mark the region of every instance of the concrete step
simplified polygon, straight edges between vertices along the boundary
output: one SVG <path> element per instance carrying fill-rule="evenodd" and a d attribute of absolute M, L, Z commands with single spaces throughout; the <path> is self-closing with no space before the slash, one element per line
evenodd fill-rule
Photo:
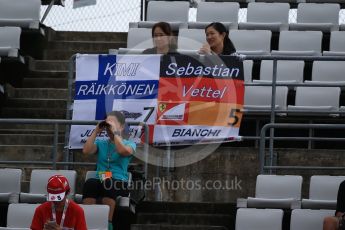
<path fill-rule="evenodd" d="M 66 70 L 58 70 L 60 71 L 52 70 L 33 70 L 28 73 L 27 78 L 55 78 L 68 79 L 68 71 Z"/>
<path fill-rule="evenodd" d="M 48 60 L 69 60 L 72 56 L 73 55 L 78 53 L 83 54 L 107 54 L 108 52 L 108 50 L 90 50 L 86 51 L 76 50 L 62 50 L 50 49 L 48 50 L 44 50 L 43 53 L 43 59 Z"/>
<path fill-rule="evenodd" d="M 63 99 L 42 99 L 22 98 L 10 98 L 5 102 L 5 107 L 12 108 L 60 108 L 67 108 L 67 101 Z"/>
<path fill-rule="evenodd" d="M 23 81 L 22 86 L 26 88 L 67 88 L 68 86 L 68 79 L 64 78 L 24 78 Z"/>
<path fill-rule="evenodd" d="M 140 203 L 137 207 L 138 212 L 147 212 L 170 213 L 190 213 L 195 214 L 193 213 L 208 214 L 231 214 L 236 212 L 236 206 L 232 203 L 222 203 L 200 202 L 160 202 L 149 201 Z"/>
<path fill-rule="evenodd" d="M 73 50 L 81 52 L 85 52 L 95 50 L 103 50 L 106 54 L 109 49 L 117 49 L 121 47 L 126 47 L 126 42 L 110 41 L 100 41 L 94 40 L 96 41 L 53 41 L 49 42 L 47 48 L 50 50 Z"/>
<path fill-rule="evenodd" d="M 0 134 L 0 145 L 52 145 L 53 143 L 53 135 L 49 134 L 34 135 L 20 134 Z M 59 143 L 63 143 L 64 141 L 64 135 L 59 135 Z"/>
<path fill-rule="evenodd" d="M 216 226 L 198 225 L 192 225 L 194 226 L 186 225 L 174 225 L 154 224 L 149 224 L 145 225 L 137 224 L 132 224 L 131 226 L 131 230 L 196 230 L 194 229 L 203 230 L 229 230 L 225 227 L 223 226 Z"/>
<path fill-rule="evenodd" d="M 68 93 L 67 89 L 61 89 L 41 88 L 37 89 L 35 88 L 16 88 L 14 92 L 14 98 L 19 98 L 44 99 L 67 99 L 68 95 Z"/>
<path fill-rule="evenodd" d="M 31 67 L 30 65 L 30 69 L 37 70 L 47 70 L 64 71 L 68 71 L 69 61 L 65 60 L 36 60 L 34 61 L 33 62 Z"/>
<path fill-rule="evenodd" d="M 66 117 L 66 109 L 59 109 L 47 107 L 45 109 L 44 107 L 38 108 L 20 108 L 4 107 L 1 113 L 1 117 L 6 118 L 22 118 L 43 119 L 65 119 Z"/>
<path fill-rule="evenodd" d="M 54 127 L 53 125 L 49 125 L 27 124 L 20 124 L 0 123 L 0 130 L 28 130 L 45 131 L 52 131 Z M 59 130 L 64 131 L 66 127 L 65 125 L 59 125 Z"/>
<path fill-rule="evenodd" d="M 59 31 L 55 33 L 55 35 L 54 40 L 69 41 L 119 41 L 126 42 L 127 40 L 127 33 L 123 32 L 73 32 L 63 31 Z"/>
<path fill-rule="evenodd" d="M 1 145 L 0 148 L 1 153 L 0 156 L 0 161 L 51 161 L 52 151 L 53 150 L 52 146 L 46 145 Z M 58 152 L 61 154 L 63 151 L 63 145 L 59 145 L 58 148 Z M 20 165 L 15 165 L 18 166 Z"/>
<path fill-rule="evenodd" d="M 137 224 L 159 224 L 182 225 L 193 225 L 191 226 L 200 225 L 223 226 L 230 226 L 233 220 L 234 216 L 222 214 L 203 214 L 181 213 L 137 213 Z"/>
<path fill-rule="evenodd" d="M 36 135 L 40 135 L 40 134 L 44 135 L 49 134 L 47 135 L 51 135 L 55 132 L 54 131 L 53 129 L 48 130 L 30 129 L 0 129 L 0 134 L 19 134 Z M 64 129 L 60 129 L 59 131 L 58 129 L 59 135 L 64 135 L 65 131 Z"/>

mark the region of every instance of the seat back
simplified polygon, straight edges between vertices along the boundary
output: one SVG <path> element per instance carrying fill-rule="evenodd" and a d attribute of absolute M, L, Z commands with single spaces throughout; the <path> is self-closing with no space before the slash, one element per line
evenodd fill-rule
<path fill-rule="evenodd" d="M 176 22 L 176 21 L 183 22 L 187 22 L 188 20 L 189 8 L 189 2 L 187 1 L 149 1 L 147 8 L 147 20 L 150 21 L 157 21 Z"/>
<path fill-rule="evenodd" d="M 252 81 L 252 77 L 253 61 L 251 60 L 244 60 L 243 63 L 244 78 L 245 82 L 250 82 Z"/>
<path fill-rule="evenodd" d="M 229 35 L 230 40 L 232 41 L 237 51 L 263 51 L 269 53 L 271 50 L 271 40 L 272 32 L 267 30 L 230 30 Z"/>
<path fill-rule="evenodd" d="M 87 226 L 87 229 L 91 229 L 106 230 L 108 229 L 108 220 L 109 206 L 107 205 L 79 205 L 83 208 Z"/>
<path fill-rule="evenodd" d="M 241 208 L 237 210 L 236 219 L 236 224 L 235 229 L 238 230 L 247 230 L 251 229 L 260 230 L 282 230 L 283 210 L 279 209 L 263 209 L 245 208 Z"/>
<path fill-rule="evenodd" d="M 153 43 L 151 29 L 145 28 L 130 28 L 128 32 L 127 43 L 127 48 L 142 49 L 151 48 L 153 47 Z"/>
<path fill-rule="evenodd" d="M 345 61 L 315 61 L 313 62 L 312 75 L 312 80 L 315 81 L 345 81 Z"/>
<path fill-rule="evenodd" d="M 269 23 L 278 22 L 286 24 L 288 24 L 289 13 L 290 5 L 287 3 L 264 3 L 252 2 L 248 4 L 247 15 L 247 22 L 256 22 Z"/>
<path fill-rule="evenodd" d="M 196 21 L 203 22 L 232 22 L 236 24 L 237 24 L 238 21 L 239 3 L 235 2 L 200 2 L 197 8 L 197 12 Z"/>
<path fill-rule="evenodd" d="M 330 51 L 332 51 L 345 52 L 345 31 L 333 31 L 331 32 L 330 41 Z"/>
<path fill-rule="evenodd" d="M 311 3 L 301 3 L 298 5 L 297 14 L 297 22 L 300 23 L 331 23 L 335 25 L 339 25 L 339 17 L 340 5 L 338 4 L 329 4 L 323 3 L 325 4 Z"/>
<path fill-rule="evenodd" d="M 0 56 L 18 57 L 18 51 L 20 47 L 20 43 L 21 29 L 20 27 L 0 27 Z"/>
<path fill-rule="evenodd" d="M 312 51 L 321 52 L 322 32 L 320 31 L 281 31 L 280 33 L 279 44 L 279 50 L 282 51 Z"/>
<path fill-rule="evenodd" d="M 270 107 L 271 103 L 272 91 L 272 87 L 268 86 L 246 86 L 245 89 L 244 106 L 263 106 Z M 280 86 L 276 87 L 276 103 L 277 109 L 284 110 L 286 110 L 287 104 L 287 102 L 288 88 L 284 86 Z"/>
<path fill-rule="evenodd" d="M 32 170 L 30 182 L 30 193 L 35 194 L 46 194 L 47 192 L 46 188 L 48 180 L 51 176 L 59 174 L 64 176 L 68 179 L 71 191 L 70 192 L 71 195 L 75 194 L 76 178 L 76 171 L 72 170 L 42 170 L 34 169 L 36 170 Z"/>
<path fill-rule="evenodd" d="M 33 216 L 35 212 L 35 210 L 39 204 L 30 204 L 19 203 L 15 204 L 10 204 L 8 208 L 7 221 L 7 227 L 10 228 L 30 228 Z"/>
<path fill-rule="evenodd" d="M 0 189 L 0 193 L 9 193 L 13 192 L 16 193 L 20 193 L 21 191 L 21 184 L 22 170 L 20 169 L 11 169 L 7 168 L 5 169 L 0 169 L 0 185 L 1 183 Z"/>
<path fill-rule="evenodd" d="M 296 94 L 295 105 L 298 106 L 331 106 L 335 108 L 335 109 L 339 109 L 339 103 L 340 93 L 341 91 L 339 87 L 296 87 Z"/>
<path fill-rule="evenodd" d="M 178 41 L 178 49 L 193 50 L 199 50 L 202 46 L 202 45 L 206 43 L 206 37 L 204 29 L 181 29 L 179 30 Z"/>
<path fill-rule="evenodd" d="M 334 176 L 320 175 L 316 175 L 311 177 L 310 182 L 309 195 L 309 199 L 320 200 L 337 200 L 337 196 L 340 183 L 345 180 L 345 176 Z"/>
<path fill-rule="evenodd" d="M 323 221 L 326 216 L 333 216 L 335 212 L 334 210 L 321 210 L 301 209 L 293 209 L 291 215 L 290 230 L 322 230 L 323 228 Z"/>
<path fill-rule="evenodd" d="M 277 81 L 290 81 L 303 82 L 304 65 L 304 61 L 286 61 L 280 60 L 282 61 L 277 61 Z M 264 60 L 261 62 L 260 75 L 260 80 L 267 80 L 272 81 L 273 77 L 273 61 L 269 60 Z"/>
<path fill-rule="evenodd" d="M 256 184 L 255 197 L 260 198 L 269 198 L 273 199 L 288 198 L 293 198 L 299 200 L 301 199 L 301 193 L 303 177 L 296 175 L 258 175 L 257 177 Z"/>

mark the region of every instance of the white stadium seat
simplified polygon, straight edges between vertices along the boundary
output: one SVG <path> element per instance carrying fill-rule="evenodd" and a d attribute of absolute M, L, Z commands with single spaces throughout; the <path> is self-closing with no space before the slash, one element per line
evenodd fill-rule
<path fill-rule="evenodd" d="M 229 37 L 230 39 L 233 43 L 236 49 L 237 53 L 251 55 L 262 55 L 269 54 L 271 50 L 271 42 L 272 32 L 268 30 L 231 30 L 229 33 Z"/>
<path fill-rule="evenodd" d="M 0 169 L 0 185 L 1 183 L 0 190 L 0 202 L 3 203 L 18 203 L 19 199 L 19 194 L 21 191 L 21 184 L 22 170 L 20 169 L 14 169 L 6 168 L 4 169 Z"/>
<path fill-rule="evenodd" d="M 332 31 L 330 36 L 330 40 L 329 51 L 323 51 L 323 55 L 326 56 L 334 56 L 341 55 L 339 56 L 345 55 L 345 31 Z"/>
<path fill-rule="evenodd" d="M 21 28 L 19 27 L 0 27 L 0 56 L 7 57 L 18 57 L 19 53 L 18 52 L 20 48 L 20 44 Z"/>
<path fill-rule="evenodd" d="M 245 208 L 241 208 L 237 210 L 236 219 L 235 230 L 281 230 L 282 228 L 283 214 L 283 210 L 279 209 L 261 209 Z"/>
<path fill-rule="evenodd" d="M 296 210 L 292 210 L 291 217 L 290 226 L 290 230 L 322 230 L 323 228 L 323 221 L 325 217 L 330 216 L 334 216 L 335 210 L 321 210 L 301 209 L 294 209 Z"/>

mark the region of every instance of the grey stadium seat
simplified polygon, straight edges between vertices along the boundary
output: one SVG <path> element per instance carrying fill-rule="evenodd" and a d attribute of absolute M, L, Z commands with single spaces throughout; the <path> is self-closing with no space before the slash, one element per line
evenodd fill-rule
<path fill-rule="evenodd" d="M 141 21 L 136 25 L 135 23 L 131 23 L 131 27 L 147 28 L 151 28 L 156 22 L 164 21 L 169 23 L 173 30 L 177 30 L 182 27 L 187 26 L 188 19 L 189 13 L 189 1 L 149 1 L 147 8 L 147 21 Z"/>
<path fill-rule="evenodd" d="M 294 209 L 296 210 L 292 210 L 291 217 L 290 226 L 290 230 L 322 230 L 323 228 L 323 221 L 326 216 L 333 216 L 335 212 L 335 210 L 321 210 L 301 209 Z"/>
<path fill-rule="evenodd" d="M 91 230 L 95 229 L 100 230 L 107 230 L 108 228 L 108 220 L 109 206 L 107 205 L 79 205 L 83 208 L 86 222 L 87 226 L 87 229 Z"/>
<path fill-rule="evenodd" d="M 230 39 L 233 43 L 236 49 L 237 53 L 251 55 L 265 55 L 270 53 L 271 49 L 271 42 L 272 32 L 268 30 L 231 30 L 229 33 L 229 37 Z"/>
<path fill-rule="evenodd" d="M 206 39 L 205 30 L 203 29 L 180 29 L 178 39 L 178 51 L 183 50 L 194 50 L 195 52 L 199 50 L 202 46 L 202 45 L 206 43 Z"/>
<path fill-rule="evenodd" d="M 201 2 L 198 4 L 197 11 L 196 22 L 188 22 L 188 28 L 206 29 L 204 28 L 212 22 L 221 22 L 229 29 L 238 29 L 238 21 L 239 3 L 235 2 Z"/>
<path fill-rule="evenodd" d="M 251 60 L 244 60 L 243 63 L 244 78 L 245 82 L 250 82 L 252 81 L 252 77 L 253 61 Z"/>
<path fill-rule="evenodd" d="M 341 31 L 345 31 L 345 24 L 340 24 L 340 29 Z"/>
<path fill-rule="evenodd" d="M 260 2 L 275 3 L 288 3 L 292 5 L 295 5 L 301 2 L 305 2 L 305 0 L 256 0 L 256 2 Z"/>
<path fill-rule="evenodd" d="M 153 46 L 152 36 L 151 29 L 143 28 L 130 28 L 128 32 L 127 43 L 127 48 L 134 49 L 141 49 L 152 48 Z"/>
<path fill-rule="evenodd" d="M 279 60 L 281 61 L 277 61 L 277 83 L 291 84 L 302 83 L 303 81 L 304 65 L 304 61 L 291 61 Z M 259 83 L 261 82 L 265 83 L 270 82 L 272 82 L 273 76 L 273 61 L 269 60 L 263 60 L 262 62 L 261 60 L 260 76 L 260 80 L 255 80 L 253 81 Z"/>
<path fill-rule="evenodd" d="M 289 209 L 300 208 L 301 193 L 303 177 L 295 175 L 258 175 L 256 180 L 255 197 L 248 197 L 246 201 L 240 198 L 237 202 L 239 207 L 258 208 L 284 208 Z"/>
<path fill-rule="evenodd" d="M 0 0 L 0 26 L 16 26 L 24 28 L 39 29 L 40 14 L 41 0 Z"/>
<path fill-rule="evenodd" d="M 21 184 L 22 170 L 20 169 L 11 169 L 7 168 L 5 169 L 0 169 L 0 185 L 1 183 L 0 190 L 0 202 L 3 203 L 18 203 L 19 199 L 19 194 L 21 191 Z"/>
<path fill-rule="evenodd" d="M 239 29 L 262 30 L 269 30 L 277 32 L 284 30 L 288 30 L 289 27 L 288 22 L 290 5 L 287 3 L 260 3 L 254 2 L 248 4 L 247 15 L 247 22 L 239 23 Z"/>
<path fill-rule="evenodd" d="M 244 109 L 251 110 L 261 110 L 266 112 L 270 112 L 271 108 L 272 88 L 273 87 L 267 86 L 246 86 L 245 88 L 244 105 Z M 287 103 L 288 87 L 282 86 L 277 86 L 276 89 L 276 102 L 275 109 L 278 110 L 286 110 L 287 108 Z"/>
<path fill-rule="evenodd" d="M 339 18 L 340 4 L 329 4 L 323 3 L 325 4 L 311 3 L 301 3 L 298 5 L 297 16 L 297 23 L 290 23 L 290 30 L 307 30 L 311 31 L 312 30 L 317 31 L 328 32 L 336 30 L 339 30 Z"/>
<path fill-rule="evenodd" d="M 241 4 L 252 2 L 256 1 L 254 0 L 205 0 L 205 2 L 237 2 Z"/>
<path fill-rule="evenodd" d="M 241 208 L 237 210 L 236 219 L 235 230 L 254 230 L 252 229 L 259 230 L 281 230 L 282 228 L 283 214 L 283 210 L 279 209 L 261 209 L 245 208 Z"/>
<path fill-rule="evenodd" d="M 328 55 L 333 56 L 341 55 L 339 56 L 345 55 L 345 31 L 332 31 L 330 37 L 330 46 L 329 51 L 323 51 L 323 55 L 328 56 Z"/>
<path fill-rule="evenodd" d="M 9 229 L 13 230 L 18 229 L 30 229 L 31 224 L 34 213 L 36 208 L 39 204 L 22 204 L 18 203 L 20 204 L 10 204 L 8 208 L 7 217 L 7 227 L 4 227 L 0 228 L 0 230 L 5 229 Z"/>
<path fill-rule="evenodd" d="M 336 205 L 337 195 L 340 183 L 345 180 L 345 176 L 333 176 L 319 175 L 317 176 L 312 176 L 310 180 L 309 193 L 309 199 L 302 199 L 302 208 L 307 209 L 336 209 Z"/>
<path fill-rule="evenodd" d="M 71 190 L 70 193 L 71 196 L 74 196 L 75 192 L 76 180 L 76 171 L 72 170 L 32 170 L 31 174 L 30 183 L 29 193 L 21 193 L 20 196 L 20 202 L 23 203 L 42 203 L 46 201 L 46 196 L 47 192 L 46 188 L 48 180 L 51 176 L 58 174 L 63 175 L 68 179 Z"/>
<path fill-rule="evenodd" d="M 305 81 L 305 82 L 310 84 L 314 83 L 321 84 L 319 83 L 336 86 L 340 84 L 345 84 L 345 61 L 315 61 L 313 62 L 312 75 L 312 81 Z"/>
<path fill-rule="evenodd" d="M 291 55 L 314 56 L 321 55 L 322 33 L 321 31 L 281 31 L 279 41 L 279 51 L 272 50 L 271 55 Z"/>
<path fill-rule="evenodd" d="M 19 27 L 0 27 L 0 56 L 11 57 L 18 57 L 19 53 L 18 52 L 20 48 L 20 44 L 21 28 Z"/>
<path fill-rule="evenodd" d="M 331 112 L 332 111 L 336 112 L 339 111 L 339 99 L 341 91 L 339 87 L 296 87 L 296 94 L 295 105 L 288 105 L 288 111 L 306 111 L 306 113 L 314 113 L 319 111 L 323 112 L 323 111 L 327 112 L 327 111 Z M 329 115 L 334 116 L 334 113 Z"/>

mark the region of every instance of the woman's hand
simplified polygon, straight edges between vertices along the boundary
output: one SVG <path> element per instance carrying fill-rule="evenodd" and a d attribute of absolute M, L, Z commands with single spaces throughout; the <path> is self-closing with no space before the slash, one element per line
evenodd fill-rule
<path fill-rule="evenodd" d="M 101 133 L 103 130 L 104 129 L 100 128 L 100 123 L 104 122 L 102 121 L 98 123 L 95 128 L 94 132 L 97 134 Z"/>
<path fill-rule="evenodd" d="M 119 130 L 116 124 L 113 120 L 109 120 L 106 122 L 110 125 L 110 129 L 112 133 L 116 132 L 120 131 Z"/>
<path fill-rule="evenodd" d="M 211 54 L 211 48 L 208 43 L 206 43 L 199 49 L 199 53 L 202 54 Z"/>

